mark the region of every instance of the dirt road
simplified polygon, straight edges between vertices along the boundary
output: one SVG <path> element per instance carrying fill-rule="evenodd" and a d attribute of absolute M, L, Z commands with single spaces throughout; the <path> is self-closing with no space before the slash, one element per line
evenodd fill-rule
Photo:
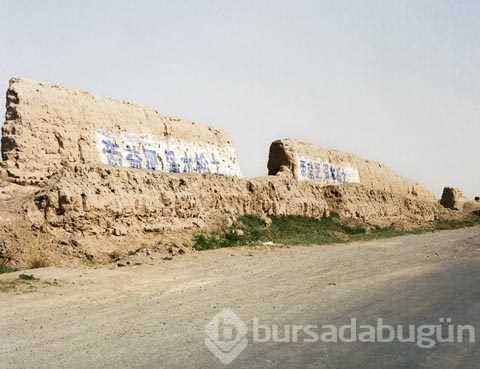
<path fill-rule="evenodd" d="M 365 325 L 380 317 L 392 324 L 438 324 L 438 318 L 452 318 L 455 324 L 470 324 L 475 326 L 478 341 L 480 329 L 480 226 L 474 228 L 401 237 L 394 239 L 322 246 L 265 249 L 226 249 L 180 257 L 150 265 L 121 268 L 77 269 L 50 268 L 31 271 L 43 281 L 58 280 L 59 285 L 19 294 L 0 294 L 0 369 L 113 368 L 220 368 L 224 367 L 205 346 L 205 325 L 225 307 L 232 309 L 248 326 L 248 346 L 228 367 L 234 368 L 475 368 L 480 361 L 480 351 L 477 344 L 442 344 L 430 349 L 420 349 L 415 344 L 343 343 L 252 343 L 252 320 L 257 317 L 262 324 L 318 324 L 348 325 L 352 316 Z M 0 275 L 0 281 L 16 278 L 19 273 Z"/>

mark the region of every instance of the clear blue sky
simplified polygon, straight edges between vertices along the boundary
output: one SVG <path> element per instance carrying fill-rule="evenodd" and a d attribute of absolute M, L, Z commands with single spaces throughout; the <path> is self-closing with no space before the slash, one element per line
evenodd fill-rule
<path fill-rule="evenodd" d="M 470 195 L 480 193 L 479 153 L 480 123 L 480 1 L 444 0 L 350 1 L 337 0 L 295 1 L 46 1 L 0 0 L 0 88 L 5 91 L 9 77 L 16 76 L 49 81 L 107 96 L 130 100 L 156 108 L 162 112 L 224 128 L 233 138 L 240 155 L 242 170 L 246 176 L 265 175 L 269 142 L 277 138 L 296 137 L 327 147 L 350 151 L 364 157 L 383 161 L 402 174 L 420 181 L 439 194 L 444 185 L 460 186 Z"/>

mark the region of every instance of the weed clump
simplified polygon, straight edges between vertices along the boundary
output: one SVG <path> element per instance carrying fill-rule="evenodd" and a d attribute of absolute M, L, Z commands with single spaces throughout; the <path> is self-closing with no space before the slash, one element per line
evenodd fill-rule
<path fill-rule="evenodd" d="M 51 266 L 50 265 L 49 261 L 47 259 L 39 257 L 34 257 L 36 258 L 31 259 L 28 265 L 29 269 L 33 269 L 44 268 Z"/>
<path fill-rule="evenodd" d="M 17 271 L 17 269 L 6 264 L 0 263 L 0 274 L 5 273 L 9 273 Z"/>
<path fill-rule="evenodd" d="M 480 216 L 468 216 L 461 219 L 437 219 L 427 227 L 407 230 L 397 228 L 393 226 L 385 227 L 371 227 L 367 225 L 354 223 L 342 219 L 335 213 L 331 213 L 329 217 L 315 218 L 295 215 L 275 216 L 271 218 L 271 223 L 267 225 L 263 219 L 255 215 L 244 215 L 238 218 L 236 223 L 218 231 L 208 234 L 198 234 L 194 236 L 193 247 L 197 250 L 204 250 L 255 244 L 267 242 L 290 245 L 317 245 L 362 240 L 367 240 L 394 237 L 406 234 L 413 234 L 435 230 L 456 229 L 480 224 Z"/>

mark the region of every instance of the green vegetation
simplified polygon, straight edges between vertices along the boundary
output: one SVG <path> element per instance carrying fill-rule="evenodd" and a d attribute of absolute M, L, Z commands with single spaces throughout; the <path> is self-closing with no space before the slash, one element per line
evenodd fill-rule
<path fill-rule="evenodd" d="M 33 280 L 37 280 L 39 279 L 35 278 L 33 274 L 29 275 L 30 274 L 21 274 L 17 277 L 22 280 L 33 281 Z"/>
<path fill-rule="evenodd" d="M 462 228 L 474 226 L 480 224 L 480 215 L 471 215 L 464 218 L 458 219 L 439 219 L 433 222 L 433 228 L 436 230 L 445 230 Z"/>
<path fill-rule="evenodd" d="M 5 264 L 1 264 L 0 262 L 0 274 L 5 273 L 9 273 L 17 271 L 18 270 L 14 268 Z"/>
<path fill-rule="evenodd" d="M 38 257 L 34 258 L 28 262 L 28 268 L 31 269 L 44 268 L 50 266 L 50 264 L 48 260 L 41 258 Z M 0 262 L 0 274 L 7 273 L 15 272 L 19 270 L 20 269 L 15 268 L 4 263 Z"/>
<path fill-rule="evenodd" d="M 15 292 L 15 293 L 22 292 L 30 292 L 34 291 L 39 288 L 43 288 L 53 286 L 60 286 L 59 281 L 55 279 L 52 281 L 42 280 L 36 277 L 32 274 L 19 274 L 17 278 L 7 278 L 0 280 L 0 293 L 4 293 Z"/>
<path fill-rule="evenodd" d="M 341 220 L 337 214 L 332 214 L 331 216 L 317 219 L 301 216 L 276 216 L 271 219 L 271 224 L 266 224 L 264 220 L 254 215 L 242 215 L 235 224 L 215 233 L 207 234 L 198 234 L 193 237 L 194 249 L 203 250 L 257 244 L 267 242 L 290 245 L 304 245 L 333 243 L 394 237 L 402 235 L 438 230 L 461 228 L 480 224 L 480 216 L 472 216 L 461 219 L 449 220 L 437 220 L 427 227 L 411 230 L 398 229 L 393 227 L 375 228 L 364 225 L 349 223 Z"/>
<path fill-rule="evenodd" d="M 50 266 L 50 262 L 47 259 L 38 257 L 34 257 L 27 263 L 28 269 L 32 269 L 43 268 Z M 4 263 L 0 262 L 0 274 L 7 273 L 15 272 L 19 270 L 20 269 L 15 268 Z"/>

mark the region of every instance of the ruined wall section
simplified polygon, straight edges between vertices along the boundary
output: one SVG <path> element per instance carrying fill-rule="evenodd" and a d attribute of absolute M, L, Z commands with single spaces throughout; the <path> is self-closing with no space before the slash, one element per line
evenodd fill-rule
<path fill-rule="evenodd" d="M 284 139 L 273 142 L 270 148 L 268 167 L 269 175 L 274 175 L 285 173 L 293 175 L 297 180 L 314 182 L 325 185 L 360 184 L 372 189 L 395 193 L 404 196 L 433 202 L 437 201 L 434 194 L 419 184 L 401 176 L 380 162 L 363 159 L 351 154 L 338 151 L 325 149 L 298 140 Z"/>
<path fill-rule="evenodd" d="M 354 184 L 342 186 L 322 186 L 313 182 L 297 181 L 280 177 L 266 177 L 248 180 L 234 177 L 185 174 L 174 175 L 145 171 L 134 171 L 122 168 L 76 166 L 73 170 L 69 170 L 52 177 L 49 185 L 35 195 L 32 206 L 27 209 L 28 218 L 34 229 L 43 229 L 62 241 L 74 237 L 82 239 L 99 251 L 104 247 L 112 247 L 111 237 L 117 237 L 116 241 L 128 239 L 133 247 L 153 234 L 160 239 L 176 238 L 191 241 L 192 234 L 211 230 L 234 221 L 242 214 L 254 214 L 264 217 L 279 215 L 299 215 L 313 217 L 323 217 L 334 211 L 342 216 L 373 225 L 386 226 L 393 224 L 409 227 L 431 221 L 443 211 L 441 206 L 431 202 L 409 199 L 390 192 L 369 190 L 363 186 Z"/>
<path fill-rule="evenodd" d="M 480 211 L 480 200 L 476 199 L 470 199 L 466 197 L 461 189 L 457 188 L 449 187 L 445 187 L 443 191 L 442 196 L 440 202 L 441 205 L 448 209 L 470 213 L 474 212 L 477 213 Z"/>
<path fill-rule="evenodd" d="M 327 216 L 333 212 L 357 222 L 374 226 L 391 226 L 410 228 L 428 223 L 448 211 L 436 203 L 408 198 L 394 193 L 370 189 L 358 184 L 348 184 L 343 186 L 323 185 L 309 181 L 293 181 L 288 177 L 272 176 L 248 180 L 235 177 L 186 174 L 171 174 L 102 166 L 77 165 L 65 168 L 51 177 L 42 188 L 23 186 L 9 182 L 12 203 L 4 208 L 0 224 L 0 260 L 12 261 L 16 265 L 27 263 L 31 255 L 42 254 L 55 264 L 74 263 L 78 260 L 108 262 L 110 253 L 118 249 L 128 252 L 159 243 L 164 244 L 190 245 L 194 234 L 210 231 L 234 222 L 238 216 L 245 214 L 255 214 L 265 218 L 277 215 L 299 215 L 313 217 Z"/>
<path fill-rule="evenodd" d="M 240 175 L 238 160 L 232 144 L 222 130 L 212 128 L 205 125 L 165 116 L 152 109 L 146 108 L 124 101 L 120 101 L 95 96 L 86 92 L 71 90 L 57 85 L 21 79 L 11 79 L 7 93 L 6 119 L 2 132 L 2 157 L 11 175 L 34 183 L 41 182 L 63 167 L 78 164 L 105 164 L 170 172 L 191 172 L 230 175 Z"/>
<path fill-rule="evenodd" d="M 396 225 L 410 228 L 433 220 L 447 210 L 434 201 L 434 196 L 414 182 L 406 180 L 380 164 L 335 151 L 319 149 L 301 142 L 286 140 L 272 144 L 269 163 L 269 174 L 287 173 L 288 175 L 246 179 L 239 178 L 238 160 L 231 142 L 222 131 L 198 124 L 164 116 L 155 111 L 126 102 L 97 97 L 85 92 L 71 90 L 55 85 L 25 80 L 12 79 L 7 94 L 6 122 L 2 131 L 2 161 L 0 169 L 0 259 L 24 265 L 32 255 L 46 255 L 55 265 L 81 257 L 87 260 L 108 261 L 108 253 L 118 248 L 134 250 L 147 244 L 171 242 L 190 244 L 194 234 L 211 230 L 234 221 L 239 215 L 254 214 L 264 217 L 279 215 L 325 216 L 332 212 L 368 224 L 382 226 Z"/>

